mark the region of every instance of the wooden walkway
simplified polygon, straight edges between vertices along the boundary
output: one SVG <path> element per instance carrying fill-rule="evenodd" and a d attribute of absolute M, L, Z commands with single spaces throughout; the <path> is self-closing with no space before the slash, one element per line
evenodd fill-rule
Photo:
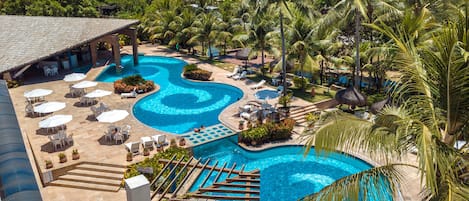
<path fill-rule="evenodd" d="M 165 164 L 162 170 L 150 184 L 151 189 L 154 189 L 151 194 L 151 200 L 180 200 L 177 196 L 182 187 L 192 175 L 196 169 L 200 170 L 194 181 L 201 179 L 202 172 L 208 171 L 208 174 L 203 178 L 202 182 L 197 190 L 186 194 L 191 198 L 218 200 L 260 200 L 260 170 L 255 170 L 248 172 L 244 172 L 244 164 L 238 171 L 235 164 L 228 168 L 226 162 L 222 165 L 218 167 L 218 161 L 215 162 L 213 166 L 209 165 L 210 159 L 202 164 L 197 160 L 192 157 L 185 163 L 184 158 L 176 159 L 176 155 L 169 160 L 160 158 L 159 162 Z M 224 172 L 226 176 L 224 180 L 220 180 Z M 209 179 L 214 176 L 214 179 Z"/>

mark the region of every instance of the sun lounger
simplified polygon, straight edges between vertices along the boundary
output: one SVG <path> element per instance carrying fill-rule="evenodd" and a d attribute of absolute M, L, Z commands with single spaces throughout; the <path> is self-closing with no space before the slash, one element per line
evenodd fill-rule
<path fill-rule="evenodd" d="M 152 149 L 153 147 L 153 142 L 151 138 L 146 136 L 147 137 L 141 137 L 141 142 L 143 147 L 146 148 Z"/>
<path fill-rule="evenodd" d="M 252 89 L 257 89 L 262 88 L 266 81 L 265 80 L 261 80 L 260 82 L 250 87 Z"/>
<path fill-rule="evenodd" d="M 256 110 L 250 113 L 246 112 L 241 113 L 240 116 L 241 117 L 246 120 L 251 121 L 253 121 L 257 119 L 258 114 L 258 110 Z"/>
<path fill-rule="evenodd" d="M 232 73 L 226 75 L 226 77 L 230 78 L 238 74 L 239 74 L 239 66 L 236 66 L 233 71 Z"/>
<path fill-rule="evenodd" d="M 164 135 L 155 135 L 151 137 L 154 142 L 157 146 L 164 146 L 166 143 L 167 145 L 166 140 L 166 136 Z"/>
<path fill-rule="evenodd" d="M 138 142 L 129 142 L 131 143 L 126 143 L 125 146 L 127 150 L 135 155 L 139 154 L 139 149 L 140 143 Z"/>
<path fill-rule="evenodd" d="M 247 71 L 243 71 L 241 74 L 233 76 L 232 78 L 235 80 L 238 80 L 245 79 L 247 74 Z"/>
<path fill-rule="evenodd" d="M 127 93 L 121 93 L 121 98 L 135 98 L 137 97 L 137 93 L 136 90 L 131 91 L 133 92 Z"/>

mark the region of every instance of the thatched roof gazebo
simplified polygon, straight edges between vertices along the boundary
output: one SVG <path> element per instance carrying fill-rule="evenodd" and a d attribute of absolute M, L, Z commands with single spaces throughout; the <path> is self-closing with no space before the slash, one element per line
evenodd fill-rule
<path fill-rule="evenodd" d="M 364 106 L 367 104 L 367 100 L 365 95 L 361 94 L 357 89 L 352 86 L 345 89 L 343 89 L 337 92 L 335 96 L 335 98 L 339 103 L 340 104 L 345 104 L 355 106 Z"/>

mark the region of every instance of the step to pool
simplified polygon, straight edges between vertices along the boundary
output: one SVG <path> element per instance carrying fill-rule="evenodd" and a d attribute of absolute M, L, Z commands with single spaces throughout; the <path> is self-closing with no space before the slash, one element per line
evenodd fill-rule
<path fill-rule="evenodd" d="M 198 145 L 207 143 L 216 140 L 230 136 L 234 135 L 237 133 L 236 132 L 228 128 L 222 124 L 218 124 L 211 126 L 207 127 L 199 132 L 196 132 L 192 131 L 185 134 L 183 136 L 192 143 L 193 147 Z"/>

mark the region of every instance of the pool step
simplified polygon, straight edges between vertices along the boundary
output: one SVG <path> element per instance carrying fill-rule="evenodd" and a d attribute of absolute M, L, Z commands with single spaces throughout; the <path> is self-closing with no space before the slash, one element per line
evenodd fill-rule
<path fill-rule="evenodd" d="M 186 139 L 187 140 L 191 142 L 193 146 L 197 146 L 198 145 L 207 143 L 216 140 L 230 136 L 234 135 L 237 133 L 236 132 L 228 128 L 222 124 L 218 124 L 211 126 L 207 127 L 199 132 L 196 132 L 192 131 L 183 135 Z"/>

